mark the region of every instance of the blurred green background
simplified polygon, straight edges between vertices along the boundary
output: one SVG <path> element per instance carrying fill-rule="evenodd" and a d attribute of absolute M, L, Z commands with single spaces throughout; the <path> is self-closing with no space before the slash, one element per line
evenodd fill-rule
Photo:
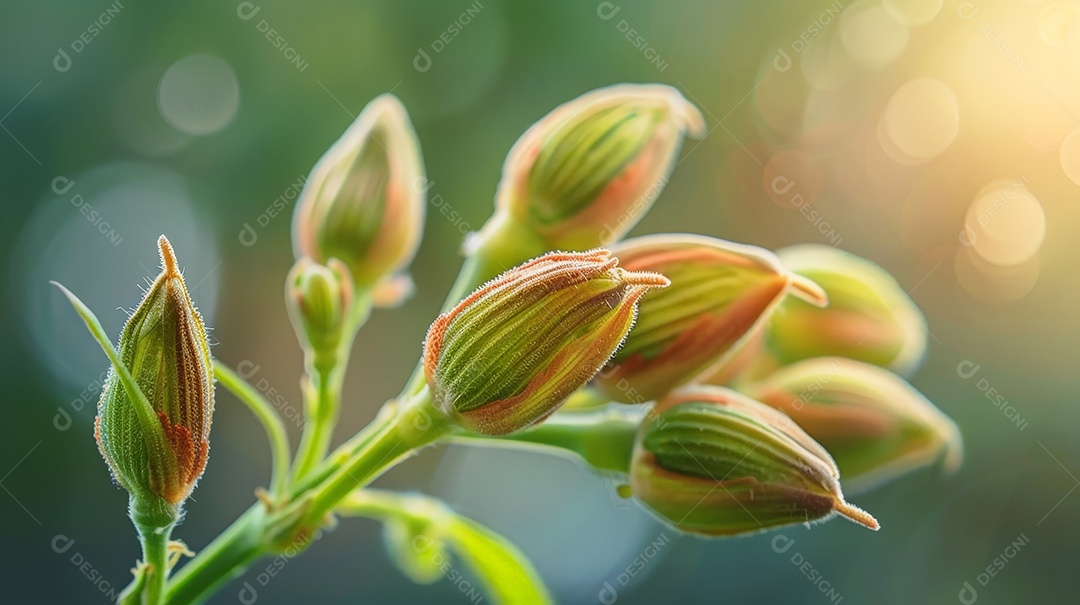
<path fill-rule="evenodd" d="M 6 4 L 0 31 L 0 158 L 5 214 L 0 223 L 5 411 L 0 442 L 0 601 L 12 603 L 98 603 L 125 584 L 139 552 L 123 492 L 111 485 L 92 438 L 93 411 L 106 361 L 49 279 L 78 292 L 115 336 L 156 264 L 155 237 L 168 233 L 211 332 L 216 356 L 241 369 L 289 415 L 300 411 L 300 353 L 282 304 L 282 280 L 290 265 L 291 202 L 308 170 L 370 98 L 390 90 L 405 102 L 418 131 L 434 196 L 462 217 L 454 222 L 430 205 L 423 246 L 412 267 L 417 295 L 399 310 L 379 311 L 361 333 L 350 368 L 339 440 L 354 432 L 401 386 L 419 354 L 421 340 L 457 270 L 462 235 L 487 219 L 503 156 L 527 126 L 558 104 L 599 86 L 625 81 L 669 83 L 704 110 L 710 134 L 685 145 L 670 184 L 635 233 L 687 230 L 775 248 L 802 242 L 832 244 L 872 259 L 891 271 L 928 316 L 929 356 L 913 383 L 961 425 L 968 451 L 963 470 L 949 478 L 930 468 L 852 500 L 875 514 L 884 528 L 875 534 L 841 521 L 724 541 L 682 538 L 613 494 L 613 486 L 565 459 L 457 446 L 428 450 L 377 482 L 380 486 L 430 492 L 513 540 L 531 557 L 561 603 L 619 603 L 961 603 L 1073 602 L 1080 503 L 1080 414 L 1074 405 L 1080 289 L 1075 270 L 1080 169 L 1080 24 L 1075 3 L 926 0 L 774 2 L 503 2 L 197 2 L 160 4 L 20 0 Z M 258 603 L 469 602 L 451 581 L 414 587 L 388 563 L 374 522 L 347 521 L 262 583 L 263 563 L 221 591 L 211 602 L 235 603 L 244 580 L 258 588 Z M 246 507 L 269 476 L 269 452 L 259 426 L 235 399 L 219 390 L 210 463 L 176 534 L 197 551 Z M 792 189 L 769 187 L 781 175 Z"/>

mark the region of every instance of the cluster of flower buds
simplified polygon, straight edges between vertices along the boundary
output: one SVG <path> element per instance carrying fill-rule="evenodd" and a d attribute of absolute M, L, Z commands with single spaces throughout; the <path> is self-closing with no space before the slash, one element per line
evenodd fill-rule
<path fill-rule="evenodd" d="M 346 266 L 358 289 L 388 288 L 390 292 L 401 291 L 398 273 L 413 259 L 421 238 L 425 211 L 425 189 L 415 185 L 425 178 L 418 141 L 405 109 L 395 96 L 383 95 L 370 102 L 343 135 L 316 164 L 301 194 L 295 211 L 293 240 L 297 259 L 309 258 L 323 265 L 336 258 Z M 376 294 L 374 299 L 390 305 L 398 301 Z"/>
<path fill-rule="evenodd" d="M 629 239 L 612 248 L 623 267 L 632 271 L 651 271 L 665 275 L 671 282 L 670 287 L 645 297 L 641 302 L 639 320 L 624 345 L 595 382 L 606 395 L 617 401 L 636 403 L 658 399 L 677 387 L 701 376 L 725 360 L 789 293 L 811 305 L 822 306 L 827 302 L 823 292 L 814 283 L 783 268 L 775 255 L 764 249 L 703 236 L 681 235 L 657 235 Z"/>
<path fill-rule="evenodd" d="M 630 469 L 630 483 L 633 495 L 661 518 L 681 531 L 716 536 L 728 536 L 756 532 L 781 526 L 823 520 L 836 513 L 876 531 L 878 523 L 872 516 L 843 500 L 836 463 L 824 449 L 781 412 L 721 387 L 698 385 L 676 391 L 658 403 L 639 428 Z"/>
<path fill-rule="evenodd" d="M 944 466 L 947 471 L 958 469 L 962 456 L 962 440 L 956 424 L 903 379 L 876 366 L 841 358 L 819 358 L 796 363 L 742 389 L 749 395 L 785 413 L 830 452 L 838 464 L 845 489 L 849 491 L 866 489 L 944 457 Z"/>
<path fill-rule="evenodd" d="M 514 268 L 482 286 L 432 323 L 425 339 L 423 361 L 425 377 L 437 406 L 461 426 L 481 434 L 504 434 L 522 429 L 550 415 L 574 392 L 591 379 L 623 341 L 634 322 L 637 301 L 648 289 L 666 286 L 669 280 L 659 274 L 624 270 L 606 249 L 575 253 L 550 253 Z"/>
<path fill-rule="evenodd" d="M 125 325 L 119 340 L 119 357 L 148 401 L 156 418 L 149 423 L 139 413 L 140 402 L 132 400 L 115 370 L 110 371 L 99 402 L 95 437 L 116 482 L 130 493 L 135 522 L 163 527 L 176 520 L 183 502 L 190 494 L 205 468 L 209 447 L 208 442 L 214 404 L 213 369 L 204 325 L 190 298 L 171 246 L 163 235 L 158 241 L 163 269 Z"/>

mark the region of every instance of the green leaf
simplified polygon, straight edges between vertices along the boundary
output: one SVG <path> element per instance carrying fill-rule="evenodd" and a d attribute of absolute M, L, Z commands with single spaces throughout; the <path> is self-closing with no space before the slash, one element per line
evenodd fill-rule
<path fill-rule="evenodd" d="M 457 514 L 441 501 L 418 494 L 403 494 L 378 490 L 363 490 L 354 493 L 339 506 L 338 513 L 349 516 L 362 516 L 381 520 L 394 530 L 387 540 L 396 561 L 411 578 L 418 571 L 430 572 L 432 563 L 449 579 L 458 584 L 461 574 L 452 561 L 437 561 L 447 549 L 452 550 L 467 569 L 476 576 L 493 602 L 509 605 L 554 603 L 541 579 L 523 553 L 503 537 L 475 522 Z M 457 584 L 464 592 L 469 588 Z"/>
<path fill-rule="evenodd" d="M 143 434 L 148 440 L 147 447 L 150 452 L 162 452 L 171 451 L 167 444 L 163 429 L 151 404 L 121 360 L 116 348 L 112 344 L 95 314 L 74 294 L 60 283 L 54 281 L 50 282 L 61 290 L 85 323 L 89 331 L 108 357 L 119 379 L 134 407 Z"/>

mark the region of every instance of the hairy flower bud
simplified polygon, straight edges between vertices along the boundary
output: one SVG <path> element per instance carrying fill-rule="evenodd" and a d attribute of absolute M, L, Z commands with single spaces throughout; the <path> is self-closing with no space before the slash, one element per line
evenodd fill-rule
<path fill-rule="evenodd" d="M 879 528 L 875 518 L 844 500 L 838 481 L 838 470 L 827 452 L 781 412 L 721 387 L 699 385 L 680 390 L 658 403 L 639 429 L 630 471 L 632 493 L 659 517 L 680 531 L 718 536 L 727 536 L 755 532 L 780 526 L 824 519 L 836 513 L 872 529 Z"/>
<path fill-rule="evenodd" d="M 163 235 L 158 241 L 163 269 L 123 328 L 118 345 L 120 358 L 149 402 L 160 425 L 160 433 L 153 424 L 148 431 L 114 370 L 109 373 L 98 406 L 95 431 L 100 450 L 117 482 L 130 493 L 136 505 L 153 496 L 176 508 L 188 497 L 205 468 L 209 446 L 208 441 L 214 404 L 213 370 L 206 334 L 201 318 L 191 301 L 169 242 Z"/>
<path fill-rule="evenodd" d="M 789 292 L 818 306 L 825 304 L 825 296 L 813 282 L 786 271 L 771 252 L 757 247 L 737 244 L 710 237 L 687 235 L 657 235 L 630 239 L 617 245 L 612 250 L 626 270 L 659 272 L 669 278 L 671 286 L 642 298 L 638 321 L 624 345 L 597 378 L 597 385 L 612 399 L 630 403 L 654 400 L 709 371 L 729 356 Z"/>
<path fill-rule="evenodd" d="M 611 356 L 633 324 L 637 300 L 650 288 L 665 286 L 669 281 L 659 274 L 624 271 L 606 249 L 579 253 L 550 253 L 511 269 L 479 288 L 451 310 L 439 316 L 430 327 L 424 345 L 423 368 L 436 404 L 453 420 L 472 431 L 487 434 L 505 434 L 528 426 L 552 414 L 570 394 L 585 384 Z"/>
<path fill-rule="evenodd" d="M 936 461 L 943 456 L 946 470 L 952 471 L 959 467 L 962 457 L 962 439 L 956 424 L 904 380 L 885 370 L 868 364 L 841 358 L 819 358 L 795 363 L 744 389 L 747 394 L 785 413 L 828 450 L 838 464 L 846 490 L 865 489 Z"/>
<path fill-rule="evenodd" d="M 625 84 L 594 90 L 558 107 L 530 128 L 513 147 L 506 160 L 496 202 L 501 212 L 508 212 L 514 222 L 528 227 L 552 248 L 580 250 L 616 241 L 642 217 L 665 184 L 686 131 L 697 138 L 704 134 L 704 121 L 699 111 L 676 90 L 668 86 Z"/>
<path fill-rule="evenodd" d="M 404 108 L 393 95 L 383 95 L 370 102 L 344 134 L 316 164 L 301 194 L 295 211 L 293 240 L 297 258 L 309 257 L 322 264 L 338 257 L 348 268 L 357 285 L 371 286 L 408 264 L 414 256 L 420 240 L 425 212 L 424 188 L 415 186 L 424 176 L 418 141 Z"/>
<path fill-rule="evenodd" d="M 768 327 L 767 348 L 781 366 L 812 357 L 838 356 L 850 358 L 887 368 L 903 376 L 910 376 L 921 362 L 926 348 L 925 318 L 901 286 L 886 272 L 874 263 L 835 248 L 819 245 L 801 245 L 780 250 L 778 254 L 784 266 L 820 285 L 828 295 L 829 307 L 819 309 L 800 300 L 786 300 L 773 316 Z"/>
<path fill-rule="evenodd" d="M 346 266 L 336 258 L 331 259 L 325 266 L 305 258 L 296 263 L 287 278 L 286 299 L 290 316 L 301 342 L 316 352 L 334 352 L 341 343 L 347 319 L 353 304 L 353 293 L 352 280 Z"/>

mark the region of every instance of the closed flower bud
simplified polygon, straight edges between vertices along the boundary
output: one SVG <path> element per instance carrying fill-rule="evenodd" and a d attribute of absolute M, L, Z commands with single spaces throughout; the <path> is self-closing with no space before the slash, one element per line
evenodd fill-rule
<path fill-rule="evenodd" d="M 160 499 L 177 511 L 181 503 L 188 497 L 205 468 L 209 446 L 208 441 L 214 404 L 213 370 L 206 334 L 201 318 L 191 301 L 169 242 L 163 235 L 158 241 L 163 269 L 123 328 L 118 347 L 120 358 L 149 402 L 161 428 L 141 423 L 133 402 L 121 384 L 116 372 L 110 371 L 98 407 L 96 435 L 100 450 L 118 483 L 132 495 L 134 514 L 161 508 L 154 505 Z"/>
<path fill-rule="evenodd" d="M 511 269 L 487 283 L 434 321 L 424 342 L 423 368 L 435 402 L 450 418 L 471 431 L 487 434 L 506 434 L 529 426 L 553 413 L 569 395 L 586 383 L 612 355 L 633 325 L 637 300 L 650 288 L 666 286 L 668 280 L 659 274 L 625 271 L 607 250 L 578 253 L 550 253 Z"/>
<path fill-rule="evenodd" d="M 297 204 L 294 220 L 294 242 L 297 258 L 308 257 L 325 265 L 331 257 L 343 261 L 357 284 L 369 287 L 408 264 L 414 256 L 420 240 L 425 212 L 424 189 L 414 185 L 424 177 L 418 142 L 403 105 L 392 95 L 383 95 L 369 103 L 345 133 L 315 166 Z"/>
<path fill-rule="evenodd" d="M 630 472 L 632 493 L 659 517 L 680 531 L 717 536 L 744 534 L 781 526 L 825 519 L 836 513 L 872 529 L 879 528 L 875 518 L 844 500 L 838 481 L 838 470 L 826 451 L 784 415 L 767 406 L 720 387 L 696 386 L 678 391 L 660 402 L 639 429 Z"/>
<path fill-rule="evenodd" d="M 962 439 L 956 424 L 905 381 L 891 373 L 875 366 L 840 358 L 820 358 L 802 361 L 782 369 L 745 389 L 750 396 L 785 413 L 830 452 L 839 467 L 845 488 L 849 490 L 865 489 L 942 458 L 947 471 L 958 469 L 962 458 Z"/>
<path fill-rule="evenodd" d="M 302 343 L 319 354 L 336 351 L 340 344 L 353 302 L 352 280 L 345 265 L 335 257 L 325 266 L 305 258 L 295 264 L 287 279 L 286 301 L 293 324 Z"/>
<path fill-rule="evenodd" d="M 921 363 L 926 347 L 925 317 L 894 278 L 874 263 L 838 249 L 819 245 L 802 245 L 781 250 L 778 254 L 784 266 L 820 285 L 828 295 L 829 307 L 818 308 L 798 300 L 787 300 L 775 313 L 768 326 L 767 347 L 780 366 L 814 357 L 837 356 L 859 360 L 889 369 L 903 376 L 910 376 Z"/>
<path fill-rule="evenodd" d="M 529 228 L 552 248 L 580 250 L 616 241 L 643 216 L 666 183 L 685 132 L 697 137 L 704 135 L 704 121 L 699 111 L 676 90 L 668 86 L 623 84 L 595 90 L 556 108 L 527 131 L 514 146 L 505 162 L 496 202 L 501 212 L 508 212 L 513 221 Z"/>
<path fill-rule="evenodd" d="M 642 298 L 638 321 L 624 345 L 597 379 L 597 384 L 611 399 L 634 403 L 657 399 L 678 386 L 690 382 L 724 361 L 787 294 L 791 293 L 816 305 L 825 305 L 824 295 L 814 283 L 786 271 L 771 252 L 757 247 L 737 244 L 705 236 L 679 235 L 657 235 L 630 239 L 615 246 L 612 250 L 626 270 L 659 272 L 669 278 L 671 286 Z"/>

